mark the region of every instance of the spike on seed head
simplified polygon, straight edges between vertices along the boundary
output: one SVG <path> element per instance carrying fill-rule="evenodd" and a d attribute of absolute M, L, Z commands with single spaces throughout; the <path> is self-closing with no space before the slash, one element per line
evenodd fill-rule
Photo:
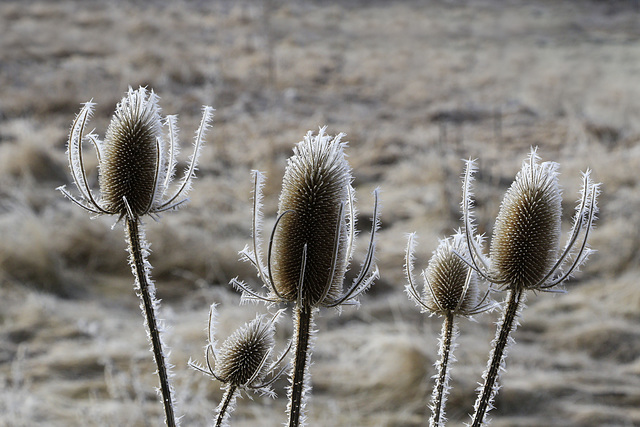
<path fill-rule="evenodd" d="M 539 163 L 539 158 L 533 149 L 528 159 L 523 162 L 522 168 L 503 199 L 496 221 L 490 249 L 491 275 L 510 288 L 521 289 L 535 288 L 553 268 L 558 254 L 561 232 L 561 193 L 558 182 L 558 164 L 554 162 Z"/>
<path fill-rule="evenodd" d="M 348 257 L 347 251 L 348 229 L 344 212 L 349 198 L 350 186 L 352 179 L 350 166 L 346 160 L 344 150 L 346 143 L 341 142 L 342 133 L 333 138 L 324 133 L 324 127 L 314 136 L 310 131 L 294 149 L 294 154 L 288 161 L 279 202 L 280 221 L 274 247 L 274 286 L 278 294 L 288 301 L 299 301 L 306 307 L 318 306 L 325 300 L 335 300 L 340 294 Z"/>
<path fill-rule="evenodd" d="M 274 335 L 274 322 L 265 323 L 263 317 L 259 316 L 253 320 L 237 330 L 224 341 L 217 356 L 215 374 L 222 382 L 238 387 L 249 386 L 253 383 L 261 382 L 268 373 L 269 368 L 266 362 L 275 344 Z"/>

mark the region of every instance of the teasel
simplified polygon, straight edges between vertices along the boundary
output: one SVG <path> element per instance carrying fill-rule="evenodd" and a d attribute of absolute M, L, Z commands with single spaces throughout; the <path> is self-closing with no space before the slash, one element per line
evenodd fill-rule
<path fill-rule="evenodd" d="M 290 426 L 305 425 L 305 404 L 310 385 L 309 366 L 314 335 L 314 316 L 320 307 L 332 307 L 339 308 L 343 305 L 358 305 L 357 297 L 370 287 L 379 274 L 374 258 L 376 235 L 379 224 L 378 190 L 374 190 L 374 204 L 371 233 L 367 253 L 358 275 L 349 286 L 344 287 L 344 280 L 353 254 L 356 231 L 356 211 L 351 169 L 343 152 L 347 144 L 341 141 L 343 134 L 332 137 L 325 134 L 326 126 L 315 135 L 310 131 L 294 149 L 293 155 L 288 161 L 284 176 L 277 217 L 269 239 L 266 263 L 262 260 L 260 232 L 262 216 L 261 209 L 263 175 L 254 171 L 254 201 L 252 223 L 253 245 L 241 251 L 241 258 L 254 265 L 269 294 L 263 295 L 235 278 L 231 283 L 243 292 L 243 300 L 263 301 L 271 304 L 284 303 L 293 304 L 295 332 L 294 361 L 290 377 L 288 414 Z"/>
<path fill-rule="evenodd" d="M 423 312 L 443 317 L 442 329 L 439 341 L 439 352 L 440 360 L 436 362 L 437 373 L 431 399 L 430 409 L 432 414 L 429 421 L 430 426 L 444 426 L 446 422 L 445 411 L 446 401 L 449 391 L 450 369 L 455 360 L 454 351 L 457 346 L 455 342 L 459 332 L 456 320 L 457 316 L 468 317 L 494 309 L 497 305 L 489 297 L 490 287 L 483 293 L 480 288 L 476 273 L 457 254 L 468 254 L 464 235 L 458 230 L 454 235 L 440 241 L 430 260 L 426 269 L 421 272 L 425 287 L 422 293 L 418 290 L 414 276 L 414 252 L 416 241 L 416 232 L 409 235 L 405 258 L 405 272 L 408 282 L 404 290 Z M 482 239 L 478 237 L 478 244 L 482 245 Z"/>
<path fill-rule="evenodd" d="M 103 142 L 92 132 L 85 134 L 87 125 L 95 106 L 92 101 L 85 103 L 73 122 L 68 139 L 67 153 L 73 182 L 80 195 L 75 197 L 63 186 L 57 188 L 71 201 L 94 215 L 116 215 L 125 221 L 130 265 L 135 279 L 136 290 L 141 300 L 141 308 L 145 317 L 145 324 L 157 367 L 167 426 L 176 426 L 175 404 L 170 383 L 171 367 L 167 360 L 168 354 L 161 335 L 162 323 L 157 320 L 158 301 L 155 296 L 155 286 L 150 277 L 149 245 L 146 241 L 141 219 L 146 214 L 157 220 L 160 213 L 177 208 L 185 202 L 196 170 L 198 157 L 213 114 L 212 107 L 203 106 L 203 116 L 195 137 L 193 152 L 189 159 L 189 164 L 175 191 L 170 195 L 166 195 L 174 177 L 179 146 L 176 116 L 161 117 L 157 94 L 142 87 L 134 91 L 131 87 L 117 106 Z M 89 183 L 84 159 L 83 144 L 88 141 L 93 145 L 97 155 L 100 193 L 99 197 L 94 195 Z"/>
<path fill-rule="evenodd" d="M 486 414 L 493 406 L 493 402 L 499 390 L 498 377 L 505 368 L 506 350 L 513 341 L 512 334 L 518 326 L 518 318 L 524 306 L 526 291 L 561 292 L 557 287 L 573 275 L 593 251 L 588 246 L 587 242 L 598 212 L 597 201 L 601 185 L 592 181 L 589 169 L 582 175 L 583 182 L 571 229 L 564 247 L 560 250 L 561 230 L 561 208 L 562 196 L 558 181 L 558 164 L 554 162 L 541 162 L 536 149 L 532 150 L 502 201 L 495 224 L 488 257 L 484 255 L 474 236 L 475 226 L 472 211 L 471 186 L 476 168 L 475 161 L 467 161 L 463 181 L 463 220 L 465 224 L 465 237 L 468 254 L 459 256 L 481 277 L 496 287 L 507 291 L 502 317 L 499 322 L 486 370 L 483 375 L 484 384 L 479 387 L 472 424 L 477 427 L 486 423 Z"/>
<path fill-rule="evenodd" d="M 218 351 L 214 333 L 214 329 L 217 317 L 216 304 L 210 306 L 208 329 L 208 340 L 205 350 L 205 366 L 189 359 L 189 366 L 219 381 L 224 391 L 223 397 L 216 410 L 216 416 L 215 427 L 227 426 L 230 415 L 235 408 L 235 400 L 241 391 L 250 391 L 271 397 L 276 397 L 271 385 L 283 374 L 287 367 L 286 363 L 280 368 L 291 347 L 291 343 L 281 355 L 274 361 L 273 355 L 275 344 L 275 326 L 284 310 L 279 310 L 270 318 L 265 315 L 257 315 L 254 319 L 238 329 L 223 342 L 222 346 Z"/>

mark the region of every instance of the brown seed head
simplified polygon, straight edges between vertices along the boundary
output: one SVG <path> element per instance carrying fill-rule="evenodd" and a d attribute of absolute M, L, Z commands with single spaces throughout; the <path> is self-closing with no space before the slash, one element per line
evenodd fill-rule
<path fill-rule="evenodd" d="M 344 153 L 345 143 L 340 141 L 342 134 L 332 138 L 324 133 L 323 127 L 315 137 L 310 131 L 294 149 L 294 154 L 288 161 L 279 202 L 279 213 L 282 217 L 279 223 L 273 250 L 274 270 L 274 288 L 287 301 L 299 301 L 305 307 L 317 306 L 327 299 L 334 300 L 340 294 L 347 264 L 347 226 L 344 214 L 348 200 L 351 181 L 351 171 Z"/>
<path fill-rule="evenodd" d="M 561 232 L 561 193 L 558 182 L 558 164 L 554 162 L 539 163 L 539 158 L 533 149 L 528 160 L 523 162 L 523 166 L 503 199 L 496 222 L 490 248 L 491 268 L 491 276 L 504 286 L 513 289 L 536 289 L 548 273 L 552 270 L 557 259 Z"/>
<path fill-rule="evenodd" d="M 237 386 L 249 386 L 248 382 L 260 382 L 268 373 L 269 366 L 265 361 L 275 344 L 274 335 L 274 322 L 265 323 L 263 317 L 258 317 L 237 330 L 228 338 L 224 341 L 216 358 L 215 375 L 225 383 Z"/>
<path fill-rule="evenodd" d="M 125 198 L 134 216 L 141 216 L 149 212 L 154 200 L 160 167 L 159 162 L 159 144 L 162 138 L 160 117 L 157 98 L 153 92 L 148 93 L 143 87 L 135 91 L 130 90 L 118 105 L 105 135 L 99 179 L 104 210 L 123 215 L 127 213 Z"/>
<path fill-rule="evenodd" d="M 461 315 L 472 315 L 478 308 L 480 303 L 480 294 L 476 274 L 469 267 L 456 253 L 466 255 L 466 243 L 462 234 L 459 233 L 441 241 L 430 260 L 427 269 L 423 272 L 426 280 L 425 293 L 425 305 L 432 308 L 436 314 L 445 315 L 449 313 Z"/>

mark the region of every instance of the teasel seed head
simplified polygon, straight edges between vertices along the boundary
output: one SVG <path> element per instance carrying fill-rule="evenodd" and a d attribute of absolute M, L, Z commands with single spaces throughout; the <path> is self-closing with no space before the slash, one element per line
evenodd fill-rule
<path fill-rule="evenodd" d="M 476 274 L 456 255 L 454 251 L 462 251 L 464 247 L 460 233 L 452 237 L 442 240 L 433 254 L 425 271 L 423 272 L 426 284 L 424 295 L 427 303 L 442 310 L 444 314 L 451 312 L 463 314 L 472 312 L 478 305 L 480 297 Z"/>
<path fill-rule="evenodd" d="M 249 262 L 255 267 L 263 284 L 270 292 L 266 295 L 262 295 L 237 278 L 231 279 L 231 284 L 242 293 L 242 301 L 262 301 L 270 304 L 293 303 L 307 313 L 318 306 L 340 308 L 344 305 L 359 305 L 358 297 L 370 287 L 380 274 L 375 262 L 376 237 L 380 224 L 379 188 L 373 191 L 374 201 L 371 231 L 367 251 L 357 276 L 349 286 L 344 286 L 344 277 L 353 255 L 356 237 L 356 212 L 354 191 L 351 185 L 352 178 L 350 166 L 346 160 L 344 150 L 347 144 L 341 141 L 343 134 L 332 137 L 325 134 L 326 127 L 322 127 L 316 136 L 310 131 L 296 146 L 286 168 L 279 203 L 278 216 L 270 234 L 266 262 L 261 257 L 260 231 L 262 215 L 260 211 L 263 176 L 258 172 L 254 172 L 254 199 L 252 217 L 252 246 L 247 245 L 240 253 L 242 260 Z"/>
<path fill-rule="evenodd" d="M 557 260 L 561 234 L 561 192 L 558 181 L 558 164 L 554 162 L 540 163 L 536 152 L 532 150 L 528 159 L 523 162 L 522 168 L 504 197 L 495 224 L 490 250 L 491 267 L 490 274 L 506 287 L 517 289 L 534 289 L 553 268 Z"/>
<path fill-rule="evenodd" d="M 138 218 L 146 214 L 152 215 L 179 207 L 185 200 L 195 174 L 199 154 L 214 111 L 211 107 L 203 106 L 203 117 L 194 139 L 194 148 L 184 175 L 177 186 L 177 190 L 171 195 L 165 194 L 175 174 L 176 158 L 179 147 L 177 136 L 176 116 L 161 117 L 157 97 L 154 92 L 141 87 L 134 91 L 131 87 L 117 106 L 103 142 L 93 133 L 85 134 L 85 128 L 93 112 L 94 102 L 86 102 L 72 125 L 69 137 L 67 151 L 73 181 L 80 194 L 79 198 L 74 196 L 63 187 L 59 187 L 65 196 L 81 207 L 97 215 L 108 214 Z M 94 196 L 87 179 L 87 172 L 84 165 L 83 144 L 87 140 L 94 145 L 98 157 L 100 197 Z"/>
<path fill-rule="evenodd" d="M 443 316 L 455 315 L 468 317 L 495 308 L 495 303 L 488 298 L 489 289 L 482 294 L 476 272 L 461 258 L 467 255 L 465 236 L 459 230 L 453 235 L 440 241 L 429 262 L 427 268 L 421 273 L 424 280 L 424 290 L 421 294 L 416 288 L 413 276 L 413 254 L 415 243 L 415 233 L 409 235 L 405 266 L 408 279 L 406 290 L 410 297 L 424 310 L 432 314 Z M 481 245 L 481 241 L 476 242 Z"/>
<path fill-rule="evenodd" d="M 284 310 L 279 310 L 269 318 L 265 315 L 257 315 L 254 319 L 238 329 L 224 341 L 220 349 L 216 349 L 217 343 L 214 334 L 217 315 L 216 304 L 213 304 L 210 309 L 208 332 L 209 336 L 205 352 L 206 367 L 190 359 L 189 365 L 193 368 L 220 381 L 224 387 L 244 390 L 249 389 L 273 396 L 270 386 L 284 371 L 287 365 L 277 370 L 289 352 L 291 345 L 274 362 L 273 353 L 275 342 L 275 326 Z M 270 375 L 271 379 L 265 380 Z"/>
<path fill-rule="evenodd" d="M 259 316 L 238 329 L 224 341 L 217 355 L 215 373 L 222 382 L 239 387 L 261 382 L 268 373 L 270 354 L 275 344 L 274 335 L 275 330 L 273 322 L 265 323 L 263 316 Z"/>
<path fill-rule="evenodd" d="M 468 160 L 463 180 L 463 199 L 462 206 L 465 238 L 469 255 L 463 259 L 483 278 L 493 284 L 516 292 L 531 290 L 558 292 L 554 288 L 569 278 L 588 258 L 593 251 L 588 245 L 588 239 L 597 217 L 598 208 L 597 199 L 600 193 L 600 183 L 593 183 L 589 169 L 583 173 L 583 183 L 570 232 L 562 251 L 559 247 L 561 231 L 561 193 L 558 182 L 558 164 L 554 162 L 540 163 L 536 148 L 532 148 L 530 155 L 523 163 L 522 168 L 503 199 L 494 228 L 494 233 L 490 247 L 490 256 L 486 257 L 474 238 L 475 228 L 472 210 L 471 185 L 476 168 L 474 160 Z"/>
<path fill-rule="evenodd" d="M 346 160 L 344 150 L 346 143 L 341 142 L 342 133 L 333 138 L 324 133 L 324 127 L 315 137 L 310 131 L 294 149 L 294 154 L 288 161 L 284 176 L 278 211 L 281 216 L 273 248 L 274 271 L 273 275 L 275 291 L 287 301 L 300 301 L 303 306 L 314 307 L 326 300 L 335 300 L 340 294 L 348 259 L 347 249 L 348 231 L 345 210 L 348 203 L 352 178 L 350 166 Z"/>
<path fill-rule="evenodd" d="M 123 214 L 127 212 L 125 200 L 134 216 L 142 216 L 148 212 L 160 192 L 155 191 L 160 180 L 157 172 L 165 169 L 158 163 L 165 160 L 160 154 L 163 142 L 161 120 L 156 94 L 148 93 L 144 90 L 130 91 L 118 105 L 105 135 L 99 179 L 104 210 Z"/>

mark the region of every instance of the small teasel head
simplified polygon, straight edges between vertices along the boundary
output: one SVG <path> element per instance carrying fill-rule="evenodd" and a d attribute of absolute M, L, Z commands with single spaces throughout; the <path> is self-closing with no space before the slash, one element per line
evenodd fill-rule
<path fill-rule="evenodd" d="M 557 259 L 561 234 L 561 192 L 558 181 L 558 164 L 554 162 L 540 163 L 536 152 L 532 151 L 527 160 L 523 162 L 522 168 L 504 197 L 496 221 L 490 248 L 491 269 L 490 274 L 506 286 L 521 289 L 533 289 L 551 271 Z"/>
<path fill-rule="evenodd" d="M 268 394 L 272 394 L 269 386 L 286 370 L 285 366 L 276 371 L 288 353 L 290 345 L 276 361 L 273 355 L 275 340 L 275 326 L 280 316 L 284 310 L 280 310 L 270 317 L 266 315 L 258 315 L 251 321 L 239 328 L 223 342 L 220 349 L 216 349 L 217 344 L 213 331 L 216 321 L 216 309 L 214 304 L 210 308 L 209 327 L 209 337 L 205 352 L 206 368 L 196 362 L 190 361 L 189 365 L 193 368 L 213 377 L 222 383 L 226 387 L 232 387 L 242 389 L 250 389 Z M 268 375 L 272 377 L 267 380 Z"/>
<path fill-rule="evenodd" d="M 516 291 L 531 290 L 549 290 L 567 279 L 578 267 L 584 263 L 592 251 L 588 248 L 587 241 L 597 215 L 597 198 L 600 184 L 593 183 L 588 170 L 583 176 L 583 185 L 571 232 L 564 247 L 560 250 L 562 209 L 562 194 L 558 180 L 558 164 L 554 162 L 540 162 L 536 149 L 532 149 L 502 201 L 495 224 L 489 252 L 489 259 L 485 257 L 473 238 L 474 227 L 470 207 L 470 188 L 471 176 L 475 168 L 474 162 L 469 161 L 464 179 L 463 214 L 468 253 L 465 259 L 481 276 L 496 285 Z"/>
<path fill-rule="evenodd" d="M 255 319 L 238 329 L 224 341 L 217 355 L 215 373 L 221 382 L 237 386 L 248 386 L 262 381 L 268 372 L 268 362 L 275 344 L 274 335 L 274 322 L 265 322 L 264 317 L 256 317 Z"/>
<path fill-rule="evenodd" d="M 494 303 L 488 299 L 489 290 L 481 292 L 477 275 L 473 269 L 461 258 L 467 254 L 466 238 L 459 229 L 454 235 L 440 241 L 429 262 L 427 267 L 422 273 L 424 284 L 424 291 L 421 293 L 417 290 L 413 273 L 413 254 L 415 243 L 415 233 L 409 234 L 405 266 L 408 283 L 406 290 L 410 297 L 425 311 L 443 316 L 456 315 L 471 316 L 494 308 Z"/>
<path fill-rule="evenodd" d="M 73 124 L 70 132 L 67 151 L 73 180 L 81 197 L 72 196 L 63 186 L 59 188 L 65 195 L 78 205 L 95 214 L 111 214 L 136 218 L 148 214 L 155 214 L 178 207 L 184 202 L 196 170 L 199 153 L 213 114 L 211 107 L 203 107 L 203 117 L 194 142 L 194 150 L 188 167 L 174 194 L 167 197 L 167 190 L 174 174 L 178 149 L 176 117 L 171 115 L 163 119 L 156 94 L 141 87 L 136 90 L 130 89 L 117 106 L 103 142 L 93 133 L 85 134 L 85 128 L 93 111 L 94 104 L 90 102 L 84 105 Z M 83 154 L 83 143 L 87 139 L 94 145 L 98 156 L 100 197 L 95 197 L 88 183 Z"/>

